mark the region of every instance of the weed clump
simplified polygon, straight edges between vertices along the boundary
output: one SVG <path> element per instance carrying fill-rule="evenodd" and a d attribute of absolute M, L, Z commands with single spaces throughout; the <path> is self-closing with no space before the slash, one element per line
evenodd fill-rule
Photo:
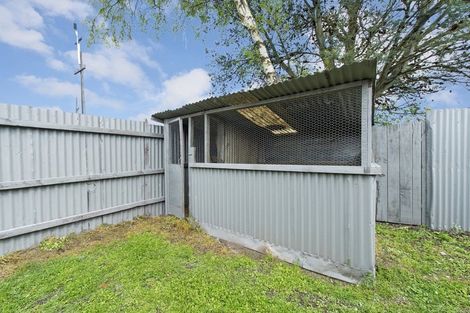
<path fill-rule="evenodd" d="M 67 236 L 59 237 L 52 236 L 48 238 L 47 238 L 40 243 L 39 248 L 40 250 L 45 251 L 64 251 L 66 247 L 66 244 L 68 240 Z"/>

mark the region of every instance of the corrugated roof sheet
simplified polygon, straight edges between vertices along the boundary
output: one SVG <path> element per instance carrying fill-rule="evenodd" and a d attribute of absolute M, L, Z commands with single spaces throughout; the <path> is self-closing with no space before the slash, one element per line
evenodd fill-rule
<path fill-rule="evenodd" d="M 217 97 L 213 97 L 189 104 L 177 109 L 157 113 L 152 116 L 158 120 L 162 120 L 228 106 L 243 104 L 249 104 L 278 97 L 292 95 L 300 93 L 334 86 L 362 80 L 375 80 L 376 72 L 376 60 L 370 60 L 343 66 L 339 68 L 289 80 L 263 87 L 246 91 L 242 91 Z"/>

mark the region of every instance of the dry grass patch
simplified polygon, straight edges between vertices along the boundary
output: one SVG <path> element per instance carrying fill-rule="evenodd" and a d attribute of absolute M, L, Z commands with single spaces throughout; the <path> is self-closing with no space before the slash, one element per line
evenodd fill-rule
<path fill-rule="evenodd" d="M 13 273 L 19 268 L 26 264 L 33 262 L 42 262 L 60 257 L 80 254 L 82 252 L 87 249 L 98 246 L 104 246 L 112 242 L 126 239 L 133 235 L 148 232 L 159 235 L 174 243 L 184 243 L 193 246 L 200 253 L 211 251 L 221 254 L 229 253 L 235 251 L 227 246 L 200 230 L 197 224 L 191 221 L 182 220 L 174 217 L 139 217 L 134 220 L 114 225 L 102 225 L 94 230 L 77 234 L 72 234 L 64 238 L 63 247 L 56 249 L 40 248 L 44 245 L 51 241 L 56 241 L 62 239 L 55 237 L 47 238 L 37 247 L 16 252 L 0 257 L 0 279 L 5 278 Z"/>

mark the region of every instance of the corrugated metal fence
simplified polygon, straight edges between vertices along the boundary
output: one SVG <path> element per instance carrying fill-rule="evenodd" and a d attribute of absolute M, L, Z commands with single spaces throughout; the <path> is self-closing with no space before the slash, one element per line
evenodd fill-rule
<path fill-rule="evenodd" d="M 428 113 L 427 118 L 430 138 L 427 139 L 431 144 L 430 155 L 431 171 L 432 175 L 430 181 L 430 202 L 429 211 L 431 228 L 441 230 L 448 230 L 454 228 L 470 231 L 470 109 L 445 109 L 443 110 L 434 110 Z"/>
<path fill-rule="evenodd" d="M 455 228 L 470 231 L 470 109 L 441 109 L 429 111 L 425 120 L 388 126 L 374 126 L 373 131 L 373 148 L 375 160 L 381 167 L 384 175 L 378 178 L 377 220 L 402 224 L 425 225 L 437 230 L 448 230 Z"/>
<path fill-rule="evenodd" d="M 51 235 L 60 235 L 92 229 L 103 223 L 115 223 L 130 219 L 139 215 L 158 215 L 163 213 L 164 190 L 163 167 L 163 132 L 161 127 L 139 122 L 68 113 L 52 110 L 22 106 L 0 105 L 0 255 L 12 251 L 29 247 L 40 242 L 44 238 Z"/>
<path fill-rule="evenodd" d="M 68 113 L 46 109 L 7 105 L 0 105 L 0 255 L 36 244 L 49 235 L 61 235 L 91 229 L 103 223 L 117 223 L 143 214 L 158 215 L 163 213 L 164 190 L 163 167 L 163 128 L 144 123 Z M 375 160 L 382 168 L 385 175 L 378 179 L 377 220 L 409 224 L 426 224 L 435 229 L 448 229 L 455 227 L 470 231 L 470 109 L 433 110 L 427 115 L 426 122 L 407 123 L 400 125 L 374 127 L 373 140 Z M 308 186 L 322 188 L 322 174 L 259 173 L 259 177 L 249 171 L 244 174 L 254 176 L 261 181 L 256 186 L 279 191 L 254 207 L 247 207 L 248 222 L 242 224 L 229 204 L 237 200 L 237 187 L 219 189 L 238 180 L 236 171 L 194 169 L 190 188 L 196 188 L 201 196 L 219 187 L 218 203 L 205 203 L 201 198 L 191 199 L 191 206 L 196 216 L 207 213 L 207 221 L 224 216 L 225 220 L 215 223 L 245 233 L 249 233 L 279 245 L 285 245 L 290 236 L 308 236 L 309 230 L 286 223 L 285 238 L 272 237 L 269 230 L 282 220 L 270 221 L 263 211 L 267 205 L 279 204 L 279 216 L 283 216 L 282 199 L 287 198 L 288 187 L 282 188 L 291 175 L 298 175 Z M 352 267 L 367 268 L 367 264 L 345 250 L 327 251 L 328 242 L 313 242 L 304 250 L 336 260 L 350 259 Z M 310 229 L 341 223 L 349 223 L 354 216 L 342 216 L 322 216 L 329 223 Z M 305 214 L 324 214 L 311 212 L 299 204 L 298 211 L 287 214 L 284 221 L 297 218 L 302 221 Z M 331 240 L 346 240 L 350 234 L 333 235 Z M 297 201 L 310 197 L 309 192 L 292 198 Z M 246 193 L 253 193 L 257 189 L 249 189 Z M 260 223 L 262 218 L 266 218 L 265 224 Z M 304 246 L 308 242 L 299 240 Z"/>

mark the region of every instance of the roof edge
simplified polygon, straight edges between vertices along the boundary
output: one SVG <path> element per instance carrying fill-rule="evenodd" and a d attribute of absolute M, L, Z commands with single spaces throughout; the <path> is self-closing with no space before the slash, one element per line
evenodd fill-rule
<path fill-rule="evenodd" d="M 156 113 L 152 115 L 152 119 L 159 121 L 180 116 L 198 113 L 218 108 L 234 105 L 255 103 L 261 101 L 311 91 L 327 88 L 335 86 L 363 80 L 370 80 L 375 81 L 376 73 L 377 61 L 375 60 L 367 60 L 342 66 L 328 71 L 327 70 L 309 75 L 287 80 L 270 85 L 268 85 L 254 89 L 241 91 L 223 95 L 216 97 L 210 97 L 193 103 L 187 104 L 179 108 Z"/>

